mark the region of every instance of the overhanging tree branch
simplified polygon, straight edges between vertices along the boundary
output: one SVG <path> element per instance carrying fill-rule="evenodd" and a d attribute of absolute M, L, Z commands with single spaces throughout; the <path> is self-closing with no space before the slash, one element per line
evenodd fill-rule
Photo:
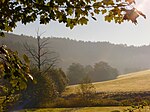
<path fill-rule="evenodd" d="M 66 24 L 66 27 L 72 28 L 77 25 L 85 25 L 87 24 L 89 20 L 89 16 L 90 16 L 95 20 L 96 20 L 95 15 L 99 15 L 100 14 L 104 16 L 104 21 L 108 21 L 109 22 L 113 21 L 120 24 L 126 20 L 131 21 L 136 24 L 137 22 L 137 18 L 140 16 L 147 17 L 142 13 L 138 13 L 139 11 L 134 6 L 135 1 L 133 0 L 61 0 L 63 1 L 55 0 L 46 1 L 44 0 L 29 0 L 25 2 L 24 0 L 1 0 L 0 3 L 0 16 L 1 18 L 0 23 L 1 21 L 0 30 L 0 35 L 2 36 L 4 35 L 3 31 L 11 31 L 17 26 L 16 22 L 22 22 L 22 24 L 25 24 L 36 21 L 36 20 L 39 16 L 40 20 L 40 24 L 46 24 L 53 20 L 54 21 L 59 21 L 57 22 Z M 137 14 L 139 16 L 132 17 L 131 13 Z M 132 12 L 128 14 L 128 10 Z M 126 8 L 131 6 L 131 9 Z M 137 10 L 132 10 L 135 8 Z"/>

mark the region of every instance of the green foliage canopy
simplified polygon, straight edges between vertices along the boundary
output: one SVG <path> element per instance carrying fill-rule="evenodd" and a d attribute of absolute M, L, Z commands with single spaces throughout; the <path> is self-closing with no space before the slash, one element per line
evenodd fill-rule
<path fill-rule="evenodd" d="M 118 70 L 110 66 L 108 63 L 102 61 L 98 63 L 95 63 L 93 73 L 92 71 L 92 75 L 93 81 L 104 81 L 114 79 L 118 76 L 119 72 L 118 74 Z"/>
<path fill-rule="evenodd" d="M 34 80 L 38 83 L 34 83 L 30 81 L 29 80 L 27 88 L 26 90 L 21 92 L 20 97 L 17 103 L 14 103 L 16 104 L 11 107 L 13 108 L 14 106 L 14 110 L 21 109 L 18 107 L 27 108 L 36 108 L 41 106 L 48 102 L 49 102 L 54 98 L 56 97 L 57 93 L 57 91 L 55 85 L 52 80 L 51 78 L 46 75 L 41 74 L 38 70 L 39 69 L 31 69 L 31 73 L 34 78 Z"/>
<path fill-rule="evenodd" d="M 72 63 L 67 70 L 67 75 L 69 79 L 69 83 L 72 84 L 76 84 L 81 82 L 81 78 L 82 79 L 86 76 L 84 68 L 84 66 L 78 63 Z"/>
<path fill-rule="evenodd" d="M 13 87 L 11 88 L 17 90 L 25 89 L 26 87 L 26 83 L 28 79 L 29 78 L 33 79 L 33 77 L 28 73 L 30 72 L 29 69 L 29 61 L 27 56 L 25 55 L 23 56 L 25 63 L 25 64 L 20 60 L 16 52 L 14 52 L 9 49 L 7 49 L 7 47 L 3 45 L 3 46 L 0 47 L 0 78 L 4 79 L 9 80 L 10 84 L 9 86 Z M 13 93 L 13 91 L 10 92 Z"/>
<path fill-rule="evenodd" d="M 104 81 L 108 80 L 115 79 L 118 75 L 119 74 L 117 69 L 110 66 L 108 63 L 102 61 L 98 63 L 95 63 L 94 66 L 95 67 L 93 67 L 89 65 L 84 67 L 84 66 L 78 63 L 72 63 L 67 70 L 67 75 L 69 79 L 69 84 L 76 84 L 81 83 L 82 80 L 80 79 L 83 79 L 87 77 L 88 75 L 91 79 L 91 81 L 95 82 Z"/>
<path fill-rule="evenodd" d="M 130 20 L 134 23 L 136 24 L 137 22 L 136 18 L 140 15 L 144 16 L 146 18 L 144 14 L 133 7 L 134 0 L 84 0 L 1 0 L 0 3 L 0 24 L 1 36 L 3 36 L 4 35 L 2 31 L 11 31 L 17 26 L 16 23 L 18 22 L 22 22 L 22 24 L 25 24 L 36 21 L 37 18 L 41 19 L 40 20 L 40 24 L 46 24 L 50 22 L 51 20 L 56 21 L 60 23 L 65 23 L 66 27 L 70 27 L 72 29 L 74 26 L 87 24 L 89 20 L 89 16 L 90 16 L 95 20 L 96 20 L 95 16 L 96 14 L 100 14 L 104 15 L 105 21 L 112 22 L 110 21 L 115 21 L 115 23 L 121 23 L 125 21 L 123 20 Z M 127 6 L 131 7 L 132 8 L 127 8 Z"/>
<path fill-rule="evenodd" d="M 32 79 L 33 81 L 33 77 L 29 74 L 29 61 L 27 56 L 25 55 L 23 56 L 24 62 L 19 58 L 17 52 L 14 52 L 9 49 L 4 45 L 0 47 L 0 85 L 1 91 L 0 95 L 5 95 L 4 101 L 2 103 L 0 107 L 6 109 L 4 108 L 6 104 L 7 103 L 12 102 L 10 95 L 11 96 L 12 96 L 21 90 L 26 89 L 27 87 L 27 83 L 29 79 Z M 2 111 L 1 108 L 0 111 Z M 2 106 L 4 107 L 1 107 Z"/>
<path fill-rule="evenodd" d="M 18 103 L 16 103 L 13 107 L 17 109 L 21 106 L 21 107 L 26 108 L 36 108 L 48 106 L 47 104 L 51 102 L 62 93 L 67 85 L 68 81 L 68 80 L 64 72 L 60 69 L 53 69 L 55 68 L 48 70 L 46 74 L 41 74 L 38 69 L 32 69 L 31 71 L 32 77 L 33 75 L 37 83 L 35 84 L 30 81 L 29 80 L 28 87 L 25 91 L 23 91 L 21 92 L 21 96 Z"/>
<path fill-rule="evenodd" d="M 60 69 L 54 69 L 54 68 L 50 70 L 47 72 L 47 74 L 53 81 L 56 87 L 56 89 L 59 95 L 60 94 L 64 91 L 65 88 L 68 84 L 68 78 L 65 73 L 64 73 L 62 69 L 58 68 Z"/>

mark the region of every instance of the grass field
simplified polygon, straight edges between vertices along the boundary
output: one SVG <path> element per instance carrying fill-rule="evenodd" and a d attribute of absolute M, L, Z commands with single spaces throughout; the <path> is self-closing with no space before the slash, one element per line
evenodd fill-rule
<path fill-rule="evenodd" d="M 97 100 L 99 96 L 101 98 L 99 95 L 99 92 L 104 92 L 109 93 L 114 92 L 118 93 L 121 92 L 145 92 L 150 91 L 150 70 L 145 70 L 147 71 L 143 71 L 129 74 L 122 75 L 117 78 L 118 79 L 108 81 L 92 83 L 95 85 L 96 91 L 98 93 L 98 97 L 97 95 L 96 98 Z M 17 111 L 15 112 L 124 112 L 125 109 L 130 108 L 131 108 L 131 106 L 127 107 L 128 106 L 110 106 L 106 105 L 109 107 L 95 107 L 92 105 L 94 107 L 90 107 L 72 108 L 54 108 L 36 109 L 31 109 L 27 110 Z M 78 89 L 78 85 L 71 85 L 73 86 L 68 86 L 66 90 L 63 94 L 65 96 L 67 96 L 71 94 L 75 94 L 76 93 Z M 139 111 L 140 110 L 133 111 L 136 112 L 150 112 L 150 107 L 146 106 L 143 110 Z M 120 94 L 116 94 L 118 95 L 116 96 L 121 95 L 119 97 L 123 96 L 122 95 L 122 93 Z M 130 97 L 130 95 L 134 97 L 133 94 L 129 94 Z M 110 98 L 106 99 L 109 101 Z M 74 106 L 75 105 L 71 106 L 74 107 Z M 128 112 L 130 111 L 125 111 Z M 94 98 L 93 100 L 95 100 Z M 135 95 L 136 97 L 136 94 Z M 101 100 L 100 101 L 101 103 Z M 120 100 L 119 101 L 120 103 Z M 64 102 L 63 103 L 64 105 Z"/>
<path fill-rule="evenodd" d="M 96 91 L 97 92 L 133 92 L 146 91 L 150 91 L 150 70 L 145 70 L 147 71 L 143 71 L 132 73 L 119 76 L 117 79 L 108 81 L 100 82 L 92 83 L 95 85 Z M 65 93 L 64 91 L 64 95 L 72 94 L 76 93 L 78 89 L 77 90 L 78 86 L 77 85 L 67 86 Z"/>

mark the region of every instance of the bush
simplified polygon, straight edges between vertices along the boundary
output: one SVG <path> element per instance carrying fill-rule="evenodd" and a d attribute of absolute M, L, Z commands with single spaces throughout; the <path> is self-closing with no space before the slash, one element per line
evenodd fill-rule
<path fill-rule="evenodd" d="M 60 69 L 52 69 L 47 72 L 48 73 L 43 74 L 40 72 L 35 68 L 31 70 L 31 74 L 32 74 L 36 82 L 37 83 L 29 82 L 28 84 L 28 88 L 24 91 L 21 94 L 21 96 L 18 103 L 16 103 L 14 107 L 15 111 L 16 109 L 31 108 L 38 108 L 43 107 L 41 108 L 48 107 L 54 100 L 54 99 L 58 97 L 65 88 L 67 84 L 67 78 L 64 72 Z"/>
<path fill-rule="evenodd" d="M 33 68 L 32 73 L 36 81 L 36 83 L 29 82 L 28 87 L 26 90 L 21 93 L 21 95 L 20 99 L 18 103 L 15 107 L 17 108 L 15 109 L 30 108 L 34 108 L 41 107 L 45 102 L 49 102 L 50 101 L 57 96 L 57 91 L 55 90 L 55 86 L 51 79 L 45 75 L 40 74 L 35 68 L 34 70 Z"/>
<path fill-rule="evenodd" d="M 63 73 L 62 69 L 58 68 L 60 69 L 53 69 L 49 70 L 46 74 L 48 74 L 46 75 L 50 77 L 55 85 L 57 91 L 60 95 L 65 89 L 65 88 L 68 84 L 68 79 L 64 72 Z"/>
<path fill-rule="evenodd" d="M 86 77 L 82 79 L 81 84 L 79 84 L 78 93 L 82 98 L 87 99 L 92 99 L 96 92 L 95 86 L 92 84 L 90 79 L 87 75 Z"/>

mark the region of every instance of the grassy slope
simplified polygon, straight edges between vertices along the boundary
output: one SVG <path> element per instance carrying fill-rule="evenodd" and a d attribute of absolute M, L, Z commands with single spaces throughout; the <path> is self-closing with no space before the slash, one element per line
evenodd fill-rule
<path fill-rule="evenodd" d="M 100 82 L 92 83 L 95 85 L 97 93 L 98 92 L 129 92 L 136 91 L 134 92 L 139 91 L 150 91 L 150 70 L 145 70 L 147 71 L 143 71 L 127 74 L 123 75 L 118 77 L 117 79 L 108 81 Z M 72 85 L 74 86 L 68 86 L 64 94 L 69 95 L 67 94 L 76 93 L 77 89 L 77 85 Z"/>
<path fill-rule="evenodd" d="M 150 91 L 150 70 L 146 70 L 148 71 L 143 71 L 129 74 L 123 75 L 114 80 L 102 82 L 92 83 L 95 85 L 97 92 L 122 92 L 139 91 Z M 56 108 L 38 109 L 29 110 L 25 111 L 20 111 L 23 112 L 111 112 L 115 110 L 120 110 L 118 111 L 123 112 L 124 109 L 131 108 L 129 107 L 85 107 L 83 108 Z M 71 93 L 75 93 L 77 89 L 77 85 L 72 85 L 74 86 L 68 86 L 67 89 L 64 94 L 68 94 L 67 95 Z M 140 112 L 148 112 L 150 111 L 150 108 L 148 107 L 147 107 Z M 139 112 L 139 111 L 140 110 L 136 111 L 134 112 Z"/>

